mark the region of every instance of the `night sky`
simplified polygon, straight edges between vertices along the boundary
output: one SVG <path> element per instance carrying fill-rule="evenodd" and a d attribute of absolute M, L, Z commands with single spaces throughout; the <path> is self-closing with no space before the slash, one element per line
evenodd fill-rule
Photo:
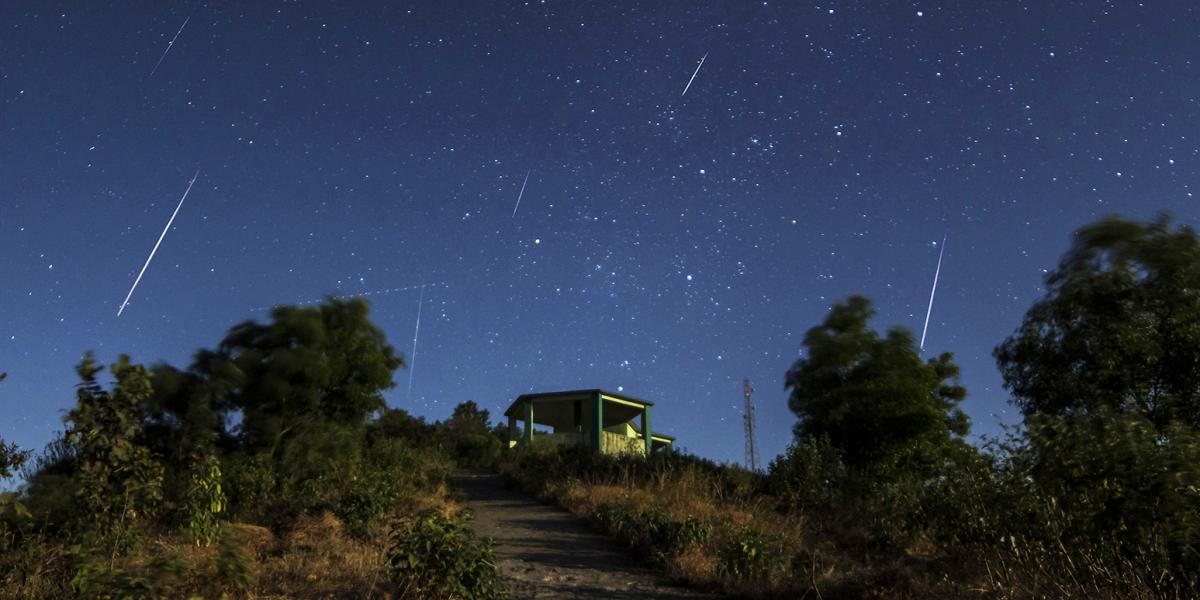
<path fill-rule="evenodd" d="M 782 377 L 832 302 L 860 292 L 877 302 L 877 328 L 900 324 L 920 335 L 940 244 L 949 235 L 925 351 L 956 353 L 976 434 L 1015 420 L 990 353 L 1016 327 L 1078 227 L 1111 213 L 1146 219 L 1163 210 L 1196 226 L 1200 160 L 1200 15 L 1194 2 L 624 2 L 211 2 L 71 3 L 0 1 L 0 371 L 0 437 L 34 449 L 49 441 L 74 398 L 74 365 L 89 348 L 106 362 L 125 352 L 139 362 L 187 366 L 195 349 L 214 346 L 238 321 L 268 318 L 267 306 L 369 292 L 373 319 L 414 367 L 398 371 L 388 404 L 437 420 L 469 398 L 498 414 L 521 392 L 600 387 L 656 401 L 654 424 L 692 452 L 721 460 L 743 460 L 741 380 L 755 384 L 761 454 L 776 456 L 792 438 Z M 116 312 L 197 169 L 200 175 L 121 317 Z"/>

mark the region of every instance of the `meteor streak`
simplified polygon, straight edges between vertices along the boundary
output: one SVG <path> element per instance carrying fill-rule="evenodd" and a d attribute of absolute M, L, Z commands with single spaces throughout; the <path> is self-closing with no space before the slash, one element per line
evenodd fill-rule
<path fill-rule="evenodd" d="M 409 362 L 409 377 L 406 395 L 406 402 L 410 398 L 414 372 L 415 372 L 415 361 L 417 349 L 421 311 L 423 304 L 423 293 L 426 286 L 421 286 L 420 290 L 417 317 L 414 332 L 413 346 L 411 358 Z"/>
<path fill-rule="evenodd" d="M 526 187 L 527 182 L 531 172 L 531 170 L 526 172 L 527 173 L 520 190 L 512 215 L 514 219 L 518 209 Z"/>
<path fill-rule="evenodd" d="M 919 348 L 923 351 L 926 335 L 931 313 L 932 306 L 940 272 L 948 231 L 944 235 L 941 247 L 939 251 L 939 256 L 932 287 L 926 316 Z"/>
<path fill-rule="evenodd" d="M 681 97 L 685 95 L 693 82 L 704 62 L 708 54 L 707 51 L 700 61 L 696 69 L 681 94 Z"/>
<path fill-rule="evenodd" d="M 162 63 L 166 56 L 181 33 L 186 26 L 195 10 L 193 10 L 193 13 L 188 15 L 183 23 L 175 35 L 170 41 L 154 67 L 148 76 L 152 78 L 157 69 Z"/>
<path fill-rule="evenodd" d="M 343 295 L 333 296 L 336 299 L 342 299 L 380 295 L 416 289 L 420 288 L 446 286 L 447 282 L 437 282 L 424 284 L 405 286 L 375 290 Z M 295 302 L 291 305 L 301 306 L 316 304 L 326 301 L 324 299 L 318 299 Z M 258 311 L 271 309 L 279 305 L 273 305 L 254 308 L 253 311 Z"/>
<path fill-rule="evenodd" d="M 171 226 L 183 203 L 193 186 L 199 174 L 199 170 L 197 170 L 187 187 L 177 206 L 155 244 L 152 250 L 124 300 L 118 309 L 117 316 L 120 317 L 124 309 L 128 304 L 130 299 L 166 234 Z"/>

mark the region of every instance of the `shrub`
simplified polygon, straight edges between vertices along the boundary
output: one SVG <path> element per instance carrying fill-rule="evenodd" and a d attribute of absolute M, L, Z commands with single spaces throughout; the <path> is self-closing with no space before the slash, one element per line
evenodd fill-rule
<path fill-rule="evenodd" d="M 349 488 L 343 494 L 335 513 L 344 523 L 350 533 L 362 540 L 368 536 L 371 525 L 388 512 L 395 504 L 397 498 L 396 481 L 383 477 L 368 476 L 358 478 L 352 481 Z"/>
<path fill-rule="evenodd" d="M 711 524 L 690 516 L 680 520 L 673 519 L 660 509 L 637 511 L 623 507 L 606 504 L 597 508 L 591 517 L 601 530 L 652 556 L 665 557 L 680 554 L 692 547 L 706 544 L 711 540 L 713 529 Z"/>
<path fill-rule="evenodd" d="M 491 468 L 499 459 L 503 445 L 500 439 L 488 433 L 468 433 L 460 436 L 455 442 L 455 457 L 459 465 L 464 467 Z"/>
<path fill-rule="evenodd" d="M 119 600 L 147 598 L 185 597 L 187 564 L 177 551 L 164 555 L 160 555 L 143 565 L 115 565 L 101 558 L 88 559 L 76 572 L 71 581 L 71 588 L 79 597 L 101 600 Z"/>
<path fill-rule="evenodd" d="M 740 583 L 769 581 L 781 573 L 786 566 L 784 559 L 786 554 L 783 550 L 783 540 L 781 536 L 772 538 L 749 527 L 741 527 L 733 532 L 732 536 L 721 546 L 718 555 L 718 564 L 717 569 L 720 576 Z"/>
<path fill-rule="evenodd" d="M 195 458 L 191 471 L 189 484 L 185 494 L 183 509 L 184 524 L 191 535 L 196 545 L 207 547 L 213 543 L 218 533 L 217 515 L 225 510 L 226 498 L 221 485 L 222 479 L 219 461 L 214 454 L 206 453 Z"/>
<path fill-rule="evenodd" d="M 497 584 L 497 575 L 492 541 L 488 538 L 478 540 L 465 524 L 470 515 L 461 513 L 452 519 L 432 509 L 424 512 L 416 518 L 402 521 L 393 529 L 388 555 L 392 578 L 404 591 L 422 598 L 461 598 L 469 600 L 487 600 L 501 597 Z"/>
<path fill-rule="evenodd" d="M 254 584 L 254 576 L 250 566 L 251 562 L 243 541 L 231 533 L 223 531 L 219 537 L 216 564 L 217 577 L 214 581 L 223 588 L 229 588 L 240 593 L 246 592 Z M 219 593 L 212 596 L 222 595 Z"/>
<path fill-rule="evenodd" d="M 764 485 L 766 491 L 781 500 L 786 507 L 793 510 L 828 509 L 839 505 L 842 500 L 842 492 L 848 476 L 847 469 L 825 435 L 818 438 L 809 438 L 801 443 L 790 445 L 785 452 L 770 463 Z"/>
<path fill-rule="evenodd" d="M 77 403 L 65 419 L 71 424 L 65 435 L 66 441 L 75 448 L 78 466 L 75 476 L 78 498 L 85 510 L 77 515 L 76 523 L 82 530 L 92 534 L 92 543 L 109 547 L 115 552 L 125 550 L 135 542 L 140 524 L 161 507 L 164 469 L 147 448 L 134 442 L 142 430 L 139 410 L 152 391 L 145 369 L 122 355 L 111 368 L 117 384 L 111 392 L 102 388 L 96 378 L 101 369 L 89 353 L 76 368 L 81 380 L 77 393 Z"/>
<path fill-rule="evenodd" d="M 274 496 L 275 474 L 268 456 L 261 454 L 250 455 L 242 454 L 234 454 L 224 461 L 227 465 L 225 476 L 228 495 L 229 514 L 233 519 L 250 520 L 264 513 Z"/>

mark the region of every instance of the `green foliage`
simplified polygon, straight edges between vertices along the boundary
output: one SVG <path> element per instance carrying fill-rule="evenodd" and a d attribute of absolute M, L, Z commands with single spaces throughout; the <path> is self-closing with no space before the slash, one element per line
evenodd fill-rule
<path fill-rule="evenodd" d="M 225 510 L 227 502 L 222 486 L 222 479 L 219 459 L 213 453 L 205 453 L 196 457 L 190 474 L 190 484 L 184 499 L 183 512 L 185 525 L 196 545 L 208 547 L 217 539 L 219 531 L 217 516 Z"/>
<path fill-rule="evenodd" d="M 498 435 L 490 422 L 489 410 L 479 408 L 474 401 L 467 401 L 457 405 L 449 419 L 439 424 L 442 437 L 447 438 L 448 447 L 452 449 L 456 461 L 461 467 L 490 468 L 496 464 L 504 447 L 504 438 Z"/>
<path fill-rule="evenodd" d="M 80 525 L 96 534 L 96 539 L 116 549 L 130 542 L 129 535 L 141 519 L 153 515 L 160 506 L 163 469 L 146 448 L 133 442 L 141 432 L 140 407 L 152 391 L 144 367 L 131 363 L 125 355 L 110 367 L 117 383 L 112 391 L 106 391 L 95 380 L 100 368 L 89 353 L 77 368 L 82 381 L 79 387 L 77 405 L 65 418 L 70 424 L 65 436 L 66 442 L 76 447 L 78 495 L 85 511 L 79 520 Z"/>
<path fill-rule="evenodd" d="M 218 552 L 216 558 L 216 578 L 209 583 L 222 588 L 214 593 L 210 593 L 209 597 L 223 596 L 226 589 L 242 594 L 248 591 L 254 583 L 254 577 L 251 567 L 251 560 L 244 546 L 236 536 L 222 531 L 218 538 Z"/>
<path fill-rule="evenodd" d="M 736 530 L 733 536 L 722 545 L 718 554 L 718 572 L 720 576 L 738 582 L 766 582 L 778 576 L 786 566 L 785 555 L 781 536 L 771 536 L 755 530 L 750 527 L 743 527 Z"/>
<path fill-rule="evenodd" d="M 294 427 L 295 434 L 275 452 L 274 469 L 277 485 L 277 507 L 288 512 L 309 512 L 333 509 L 345 486 L 358 470 L 362 454 L 362 433 L 360 428 L 323 421 L 298 422 Z"/>
<path fill-rule="evenodd" d="M 659 509 L 640 511 L 620 506 L 606 504 L 598 507 L 592 515 L 593 521 L 606 533 L 649 555 L 662 557 L 682 553 L 690 548 L 708 543 L 712 538 L 713 526 L 692 516 L 677 521 Z"/>
<path fill-rule="evenodd" d="M 493 466 L 500 458 L 503 448 L 503 442 L 495 436 L 489 433 L 469 433 L 456 438 L 454 442 L 454 455 L 458 464 L 464 467 L 487 468 Z"/>
<path fill-rule="evenodd" d="M 373 477 L 361 477 L 353 480 L 342 496 L 336 510 L 337 516 L 342 519 L 348 531 L 353 535 L 361 539 L 367 538 L 372 524 L 385 515 L 393 508 L 398 498 L 396 487 L 392 481 Z"/>
<path fill-rule="evenodd" d="M 959 371 L 949 352 L 923 363 L 909 331 L 894 327 L 882 338 L 867 325 L 874 312 L 866 298 L 857 295 L 834 305 L 822 325 L 808 330 L 804 342 L 807 353 L 787 371 L 785 387 L 790 390 L 789 407 L 800 418 L 794 432 L 798 441 L 825 436 L 849 467 L 875 467 L 880 475 L 925 469 L 939 462 L 947 450 L 960 444 L 969 427 L 968 419 L 956 406 L 965 396 L 965 389 L 954 383 Z"/>
<path fill-rule="evenodd" d="M 14 443 L 7 443 L 0 439 L 0 480 L 8 479 L 25 464 L 31 453 L 29 450 L 22 450 Z"/>
<path fill-rule="evenodd" d="M 763 483 L 763 477 L 734 465 L 723 465 L 701 457 L 674 452 L 656 452 L 650 456 L 598 454 L 584 447 L 555 445 L 545 448 L 520 448 L 508 455 L 513 467 L 505 473 L 511 482 L 538 496 L 553 499 L 559 489 L 568 481 L 582 479 L 593 481 L 620 480 L 664 480 L 674 473 L 689 471 L 702 481 L 707 491 L 717 497 L 733 501 L 746 501 L 756 496 Z"/>
<path fill-rule="evenodd" d="M 488 539 L 478 540 L 466 525 L 467 515 L 449 518 L 434 510 L 428 510 L 416 518 L 400 521 L 393 530 L 388 555 L 393 580 L 405 591 L 423 598 L 460 598 L 470 600 L 486 600 L 500 597 L 492 541 Z"/>
<path fill-rule="evenodd" d="M 273 453 L 290 440 L 298 438 L 300 424 L 306 424 L 306 434 L 326 423 L 354 428 L 363 427 L 369 415 L 385 407 L 381 392 L 393 386 L 392 375 L 404 362 L 386 342 L 384 334 L 369 321 L 367 304 L 359 299 L 344 301 L 331 299 L 316 307 L 279 307 L 273 310 L 270 324 L 247 322 L 234 327 L 220 344 L 218 354 L 231 362 L 239 376 L 239 385 L 230 389 L 229 400 L 231 406 L 242 411 L 242 441 L 250 449 L 265 449 Z"/>
<path fill-rule="evenodd" d="M 446 421 L 445 426 L 453 432 L 459 434 L 486 433 L 490 431 L 491 427 L 489 410 L 480 409 L 474 401 L 468 400 L 457 405 L 453 410 L 451 417 Z"/>
<path fill-rule="evenodd" d="M 1046 296 L 1034 304 L 1017 331 L 994 350 L 1006 387 L 1024 414 L 1068 415 L 1093 412 L 1103 407 L 1119 413 L 1138 413 L 1160 430 L 1175 420 L 1200 430 L 1200 294 L 1200 240 L 1190 226 L 1172 230 L 1168 217 L 1147 224 L 1110 217 L 1080 230 L 1057 269 L 1046 275 Z"/>
<path fill-rule="evenodd" d="M 91 559 L 84 563 L 75 573 L 70 583 L 72 590 L 81 598 L 104 600 L 124 600 L 185 597 L 184 590 L 188 565 L 178 550 L 170 553 L 157 555 L 144 565 L 129 565 L 115 566 L 109 561 L 102 559 Z"/>
<path fill-rule="evenodd" d="M 223 428 L 223 416 L 232 409 L 228 399 L 232 390 L 242 383 L 241 374 L 228 359 L 206 350 L 197 352 L 190 370 L 184 372 L 167 365 L 157 365 L 150 370 L 150 378 L 153 391 L 145 403 L 142 416 L 144 427 L 139 442 L 148 448 L 168 466 L 167 490 L 175 495 L 184 493 L 190 483 L 191 465 L 196 455 L 208 453 L 219 443 L 229 439 Z"/>
<path fill-rule="evenodd" d="M 242 596 L 249 591 L 254 582 L 249 557 L 240 541 L 236 537 L 223 533 L 216 538 L 217 553 L 189 562 L 178 548 L 165 552 L 159 550 L 147 556 L 133 556 L 118 562 L 98 556 L 83 556 L 70 581 L 70 587 L 79 598 L 116 600 L 168 598 L 229 598 L 230 592 Z"/>
<path fill-rule="evenodd" d="M 1158 566 L 1177 572 L 1200 573 L 1200 433 L 1175 422 L 1162 431 L 1156 431 L 1151 421 L 1141 416 L 1110 414 L 1099 411 L 1085 416 L 1063 417 L 1033 417 L 1027 421 L 1029 445 L 1016 457 L 1028 464 L 1027 468 L 1045 498 L 1063 508 L 1063 538 L 1069 545 L 1093 540 L 1130 552 L 1141 549 L 1159 549 L 1166 561 Z"/>
<path fill-rule="evenodd" d="M 1167 216 L 1147 224 L 1110 217 L 1078 231 L 1071 249 L 1046 279 L 1046 295 L 1031 307 L 1019 329 L 994 350 L 1006 386 L 1026 418 L 1024 436 L 1010 444 L 1006 468 L 1021 475 L 1007 477 L 1020 512 L 1008 521 L 1028 527 L 1005 525 L 1008 537 L 1065 564 L 1104 565 L 1107 570 L 1071 571 L 1077 580 L 1095 581 L 1095 586 L 1137 585 L 1152 590 L 1200 588 L 1200 415 L 1200 295 L 1200 239 L 1190 227 L 1173 229 Z"/>
<path fill-rule="evenodd" d="M 432 424 L 427 423 L 423 417 L 414 417 L 402 409 L 394 408 L 384 408 L 375 419 L 368 424 L 366 436 L 369 443 L 373 443 L 380 439 L 391 439 L 402 440 L 411 447 L 427 447 L 436 444 L 436 427 Z"/>
<path fill-rule="evenodd" d="M 790 509 L 803 512 L 809 510 L 826 510 L 837 506 L 842 502 L 849 472 L 826 435 L 815 438 L 809 438 L 789 446 L 783 454 L 772 461 L 768 468 L 764 489 L 780 500 Z"/>
<path fill-rule="evenodd" d="M 230 517 L 235 519 L 254 520 L 264 515 L 274 501 L 276 485 L 274 469 L 268 456 L 261 454 L 248 455 L 244 453 L 230 454 L 224 461 L 226 468 L 224 473 L 226 484 Z"/>

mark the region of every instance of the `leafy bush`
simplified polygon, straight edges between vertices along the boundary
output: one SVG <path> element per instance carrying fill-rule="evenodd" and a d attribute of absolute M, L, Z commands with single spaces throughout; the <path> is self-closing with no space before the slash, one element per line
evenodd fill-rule
<path fill-rule="evenodd" d="M 784 558 L 786 554 L 782 551 L 782 539 L 778 536 L 772 538 L 749 527 L 743 527 L 735 530 L 734 535 L 721 546 L 718 555 L 718 573 L 723 577 L 739 582 L 766 582 L 779 575 L 786 566 Z"/>
<path fill-rule="evenodd" d="M 499 458 L 503 447 L 501 440 L 489 433 L 468 433 L 460 436 L 455 442 L 455 457 L 459 465 L 465 467 L 488 468 L 494 465 Z"/>
<path fill-rule="evenodd" d="M 144 565 L 114 565 L 109 561 L 98 558 L 88 560 L 76 571 L 71 581 L 71 588 L 79 597 L 106 600 L 144 599 L 186 596 L 185 589 L 188 566 L 178 551 L 164 555 L 159 555 Z"/>
<path fill-rule="evenodd" d="M 412 593 L 423 598 L 460 598 L 470 600 L 488 600 L 502 597 L 497 586 L 497 575 L 492 541 L 488 538 L 479 541 L 465 523 L 470 516 L 462 513 L 452 519 L 432 509 L 424 512 L 416 518 L 402 521 L 394 528 L 387 554 L 393 580 L 407 593 Z"/>
<path fill-rule="evenodd" d="M 770 463 L 764 485 L 765 490 L 779 499 L 788 509 L 802 511 L 812 509 L 828 509 L 839 505 L 843 498 L 843 492 L 848 474 L 846 467 L 826 436 L 810 438 L 797 444 L 790 445 L 784 453 Z"/>
<path fill-rule="evenodd" d="M 713 531 L 712 525 L 691 516 L 686 517 L 682 520 L 673 519 L 660 509 L 653 509 L 646 511 L 638 511 L 619 506 L 605 504 L 598 507 L 592 516 L 595 523 L 605 532 L 648 554 L 662 557 L 679 554 L 692 547 L 706 544 L 711 540 Z"/>
<path fill-rule="evenodd" d="M 250 455 L 242 454 L 232 454 L 224 461 L 227 466 L 225 477 L 228 494 L 229 515 L 235 519 L 253 520 L 267 509 L 269 504 L 274 497 L 275 481 L 275 473 L 268 456 L 261 454 Z"/>
<path fill-rule="evenodd" d="M 92 543 L 110 546 L 115 552 L 135 542 L 137 526 L 161 507 L 163 468 L 146 447 L 134 443 L 142 431 L 140 408 L 150 395 L 151 387 L 145 369 L 123 355 L 110 368 L 116 379 L 115 389 L 109 391 L 102 388 L 95 378 L 101 369 L 89 353 L 76 368 L 81 379 L 76 407 L 65 418 L 71 424 L 65 435 L 66 442 L 75 448 L 79 466 L 75 478 L 78 483 L 77 493 L 84 509 L 75 520 L 80 529 L 93 535 Z"/>
<path fill-rule="evenodd" d="M 236 536 L 223 530 L 219 538 L 215 569 L 217 576 L 212 582 L 222 588 L 222 593 L 226 588 L 241 593 L 248 591 L 254 582 L 254 576 L 252 571 L 250 558 L 242 541 Z M 218 596 L 224 594 L 218 593 L 211 596 Z"/>
<path fill-rule="evenodd" d="M 351 534 L 360 538 L 366 538 L 372 524 L 385 515 L 395 504 L 397 497 L 396 481 L 382 477 L 359 477 L 351 482 L 350 486 L 343 494 L 335 513 L 342 520 Z"/>
<path fill-rule="evenodd" d="M 209 452 L 195 458 L 182 511 L 185 525 L 197 546 L 210 546 L 216 538 L 218 533 L 217 515 L 224 511 L 226 506 L 226 498 L 221 485 L 222 481 L 219 459 Z"/>

